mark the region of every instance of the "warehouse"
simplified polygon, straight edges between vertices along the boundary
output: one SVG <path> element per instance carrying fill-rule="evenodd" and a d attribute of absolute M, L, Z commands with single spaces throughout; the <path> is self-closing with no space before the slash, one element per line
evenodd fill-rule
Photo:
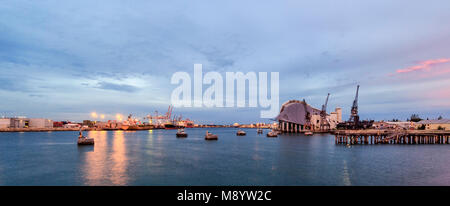
<path fill-rule="evenodd" d="M 10 120 L 9 118 L 1 118 L 0 121 L 0 128 L 9 128 L 10 126 L 11 121 Z"/>
<path fill-rule="evenodd" d="M 421 125 L 423 125 L 425 126 L 425 130 L 450 130 L 450 119 L 438 119 L 436 120 L 422 120 L 416 123 L 417 129 L 419 129 L 424 126 Z"/>
<path fill-rule="evenodd" d="M 0 128 L 53 128 L 53 121 L 48 119 L 40 118 L 30 118 L 20 117 L 17 117 L 13 118 L 4 118 L 0 119 Z"/>
<path fill-rule="evenodd" d="M 29 123 L 29 127 L 32 128 L 53 128 L 53 121 L 48 119 L 38 118 L 32 118 L 34 119 L 30 119 Z"/>

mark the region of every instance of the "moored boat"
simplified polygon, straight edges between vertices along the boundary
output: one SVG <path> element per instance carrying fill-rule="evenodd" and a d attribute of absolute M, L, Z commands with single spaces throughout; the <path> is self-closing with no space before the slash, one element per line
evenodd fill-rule
<path fill-rule="evenodd" d="M 306 136 L 310 136 L 313 135 L 313 132 L 309 131 L 307 131 L 304 133 Z"/>
<path fill-rule="evenodd" d="M 238 130 L 240 131 L 237 131 L 236 135 L 239 136 L 245 136 L 246 134 L 246 132 L 242 130 Z"/>
<path fill-rule="evenodd" d="M 214 134 L 212 134 L 207 131 L 206 130 L 205 140 L 218 140 L 218 136 Z"/>
<path fill-rule="evenodd" d="M 94 145 L 94 139 L 92 138 L 88 138 L 82 135 L 82 133 L 80 130 L 79 135 L 77 142 L 78 145 Z"/>
<path fill-rule="evenodd" d="M 94 139 L 92 138 L 87 138 L 86 137 L 78 139 L 77 144 L 80 145 L 94 145 Z"/>
<path fill-rule="evenodd" d="M 179 129 L 176 134 L 176 137 L 181 138 L 185 138 L 189 135 L 183 130 L 185 129 Z"/>
<path fill-rule="evenodd" d="M 262 134 L 263 133 L 263 129 L 262 128 L 258 128 L 257 131 L 258 134 Z"/>
<path fill-rule="evenodd" d="M 278 136 L 278 132 L 277 132 L 273 130 L 267 133 L 267 137 L 277 137 Z"/>

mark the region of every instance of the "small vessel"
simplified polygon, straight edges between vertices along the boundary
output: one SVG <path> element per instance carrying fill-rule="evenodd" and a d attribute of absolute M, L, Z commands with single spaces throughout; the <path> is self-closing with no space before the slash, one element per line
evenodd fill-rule
<path fill-rule="evenodd" d="M 277 137 L 278 136 L 278 132 L 277 132 L 273 130 L 267 133 L 267 137 Z"/>
<path fill-rule="evenodd" d="M 212 134 L 207 131 L 206 130 L 205 140 L 218 140 L 218 136 L 214 134 Z"/>
<path fill-rule="evenodd" d="M 309 131 L 307 131 L 304 133 L 306 136 L 310 136 L 313 135 L 313 132 Z"/>
<path fill-rule="evenodd" d="M 79 145 L 94 145 L 94 139 L 92 138 L 88 138 L 82 135 L 82 132 L 80 131 L 77 143 Z"/>
<path fill-rule="evenodd" d="M 189 135 L 183 130 L 185 129 L 179 129 L 176 134 L 176 137 L 179 138 L 185 138 Z"/>
<path fill-rule="evenodd" d="M 242 130 L 238 130 L 240 131 L 237 131 L 236 135 L 239 136 L 245 136 L 246 134 L 246 132 Z"/>
<path fill-rule="evenodd" d="M 258 134 L 262 134 L 263 133 L 263 129 L 262 128 L 258 128 L 257 131 Z"/>

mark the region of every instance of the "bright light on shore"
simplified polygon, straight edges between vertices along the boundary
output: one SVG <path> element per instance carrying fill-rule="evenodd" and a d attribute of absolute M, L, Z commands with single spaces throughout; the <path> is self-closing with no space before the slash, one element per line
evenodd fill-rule
<path fill-rule="evenodd" d="M 116 114 L 116 120 L 121 121 L 122 121 L 122 117 L 124 117 L 120 114 Z"/>
<path fill-rule="evenodd" d="M 91 115 L 91 117 L 96 118 L 98 117 L 98 114 L 96 112 L 92 112 Z"/>
<path fill-rule="evenodd" d="M 100 117 L 101 119 L 105 119 L 105 115 L 103 114 L 101 114 Z"/>

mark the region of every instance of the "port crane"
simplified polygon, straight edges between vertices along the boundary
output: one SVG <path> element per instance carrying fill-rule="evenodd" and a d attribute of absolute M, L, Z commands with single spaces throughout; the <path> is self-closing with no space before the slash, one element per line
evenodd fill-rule
<path fill-rule="evenodd" d="M 337 126 L 338 129 L 346 129 L 350 130 L 361 129 L 366 129 L 372 127 L 374 121 L 372 120 L 366 120 L 360 121 L 360 118 L 358 112 L 358 101 L 359 85 L 357 85 L 357 88 L 355 97 L 351 110 L 351 114 L 349 120 L 345 122 L 339 123 Z"/>
<path fill-rule="evenodd" d="M 165 114 L 166 115 L 160 115 L 158 111 L 157 110 L 155 111 L 153 116 L 151 115 L 147 115 L 146 118 L 147 119 L 149 120 L 151 124 L 160 125 L 164 123 L 167 123 L 171 121 L 173 106 L 169 105 L 168 110 Z"/>
<path fill-rule="evenodd" d="M 355 125 L 359 123 L 358 106 L 358 94 L 360 85 L 357 85 L 357 88 L 355 98 L 353 102 L 353 104 L 351 110 L 351 115 L 349 121 L 350 122 L 354 123 Z"/>
<path fill-rule="evenodd" d="M 330 129 L 330 125 L 326 117 L 327 115 L 326 110 L 328 101 L 330 94 L 329 92 L 326 98 L 325 104 L 323 106 L 322 104 L 322 109 L 320 115 L 321 119 L 320 128 L 321 131 L 326 131 Z"/>

